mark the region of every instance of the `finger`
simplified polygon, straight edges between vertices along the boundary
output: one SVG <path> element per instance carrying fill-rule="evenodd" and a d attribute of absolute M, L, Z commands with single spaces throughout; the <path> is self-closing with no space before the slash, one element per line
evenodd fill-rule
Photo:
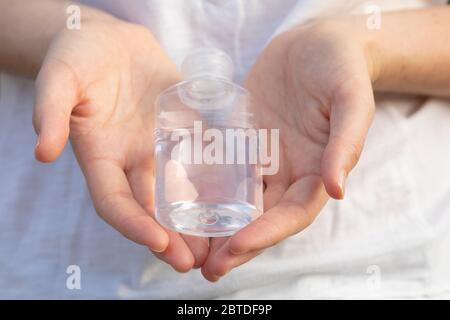
<path fill-rule="evenodd" d="M 275 206 L 285 193 L 289 186 L 289 176 L 285 167 L 281 167 L 276 175 L 264 176 L 264 182 L 266 186 L 263 197 L 264 203 L 264 210 L 266 211 L 270 209 Z"/>
<path fill-rule="evenodd" d="M 280 241 L 306 228 L 314 219 L 327 200 L 327 196 L 320 176 L 313 175 L 305 177 L 291 185 L 276 206 L 270 209 L 257 219 L 242 229 L 231 238 L 229 246 L 232 254 L 242 254 L 253 251 L 258 251 L 267 248 L 276 244 Z"/>
<path fill-rule="evenodd" d="M 106 160 L 89 161 L 89 165 L 82 165 L 94 204 L 99 215 L 108 223 L 129 239 L 135 242 L 146 246 L 154 251 L 161 252 L 167 248 L 169 240 L 168 236 L 164 229 L 155 222 L 154 220 L 135 199 L 131 190 L 126 176 L 123 170 L 117 163 Z"/>
<path fill-rule="evenodd" d="M 244 254 L 240 254 L 236 255 L 230 252 L 229 244 L 231 238 L 223 238 L 219 240 L 214 239 L 211 244 L 211 250 L 206 261 L 201 270 L 202 274 L 207 280 L 212 282 L 216 282 L 234 268 L 235 268 L 247 262 L 255 257 L 263 251 L 259 251 L 249 252 Z"/>
<path fill-rule="evenodd" d="M 330 137 L 324 153 L 321 166 L 322 168 L 322 175 L 326 189 L 329 195 L 336 199 L 343 199 L 345 191 L 345 183 L 348 175 L 358 161 L 361 153 L 368 130 L 372 121 L 375 107 L 372 87 L 369 79 L 365 80 L 361 80 L 357 83 L 352 83 L 343 88 L 335 96 L 330 116 Z"/>
<path fill-rule="evenodd" d="M 210 259 L 212 255 L 215 255 L 222 246 L 228 241 L 230 237 L 215 237 L 210 239 L 209 247 L 209 251 L 207 259 L 205 262 L 206 265 L 208 259 Z M 204 274 L 205 279 L 210 280 L 208 281 L 214 282 L 218 280 L 220 278 L 211 273 L 210 277 Z M 201 271 L 203 275 L 205 267 L 205 266 L 203 265 Z"/>
<path fill-rule="evenodd" d="M 153 194 L 154 178 L 151 160 L 147 164 L 138 166 L 130 170 L 127 176 L 133 193 L 138 203 L 146 210 L 149 215 L 154 216 L 154 203 Z M 190 246 L 187 245 L 183 239 L 178 233 L 168 230 L 167 231 L 169 238 L 169 244 L 166 250 L 160 253 L 154 252 L 155 255 L 160 259 L 169 264 L 178 272 L 187 272 L 197 263 L 195 254 L 191 250 Z M 205 250 L 198 245 L 198 250 L 202 252 Z M 197 252 L 197 256 L 201 259 L 200 254 Z M 152 159 L 151 155 L 149 155 L 148 159 Z M 208 249 L 206 245 L 206 253 Z"/>
<path fill-rule="evenodd" d="M 193 268 L 200 268 L 204 263 L 205 262 L 209 252 L 209 240 L 208 238 L 185 235 L 185 233 L 182 237 L 186 243 L 192 253 L 194 257 L 194 263 Z"/>
<path fill-rule="evenodd" d="M 38 136 L 35 152 L 36 159 L 43 162 L 50 162 L 56 160 L 64 148 L 69 135 L 70 119 L 72 110 L 78 102 L 78 90 L 76 81 L 72 72 L 63 63 L 52 61 L 47 61 L 42 67 L 36 80 L 36 96 L 33 117 L 33 124 Z"/>
<path fill-rule="evenodd" d="M 193 267 L 195 263 L 195 258 L 187 244 L 179 234 L 171 230 L 167 230 L 169 237 L 169 244 L 164 252 L 154 252 L 155 255 L 160 259 L 172 266 L 176 271 L 184 273 L 190 271 Z"/>

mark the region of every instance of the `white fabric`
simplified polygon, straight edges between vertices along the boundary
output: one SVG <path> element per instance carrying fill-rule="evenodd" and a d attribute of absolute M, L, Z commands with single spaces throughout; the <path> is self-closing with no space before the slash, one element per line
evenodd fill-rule
<path fill-rule="evenodd" d="M 32 82 L 1 74 L 0 79 L 0 231 L 0 298 L 309 298 L 430 297 L 441 298 L 450 297 L 450 201 L 450 103 L 444 100 L 407 98 L 398 96 L 379 97 L 377 113 L 360 163 L 351 175 L 346 201 L 331 201 L 310 228 L 269 250 L 251 262 L 233 271 L 216 285 L 203 280 L 198 270 L 185 274 L 177 273 L 151 255 L 147 250 L 126 240 L 96 216 L 80 170 L 69 146 L 60 159 L 52 165 L 39 164 L 33 159 L 34 135 L 31 125 L 33 86 Z M 93 0 L 85 2 L 110 11 L 125 19 L 144 24 L 152 30 L 174 61 L 179 64 L 184 55 L 193 48 L 207 45 L 217 47 L 229 53 L 236 64 L 236 80 L 241 81 L 264 46 L 274 34 L 309 18 L 339 11 L 363 11 L 357 0 L 342 7 L 343 1 L 246 0 L 226 1 Z M 80 265 L 82 290 L 67 290 L 66 285 L 66 268 L 70 265 Z M 388 9 L 426 6 L 434 1 L 372 1 Z"/>

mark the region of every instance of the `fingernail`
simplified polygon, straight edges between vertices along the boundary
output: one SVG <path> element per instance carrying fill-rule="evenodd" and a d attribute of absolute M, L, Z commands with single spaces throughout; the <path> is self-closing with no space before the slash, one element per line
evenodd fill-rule
<path fill-rule="evenodd" d="M 231 254 L 236 255 L 238 255 L 246 253 L 247 252 L 244 252 L 230 248 L 230 250 L 229 250 Z"/>
<path fill-rule="evenodd" d="M 166 249 L 167 248 L 161 249 L 156 249 L 149 247 L 148 248 L 149 250 L 154 252 L 157 253 L 161 253 L 165 251 Z"/>
<path fill-rule="evenodd" d="M 220 277 L 218 276 L 214 276 L 216 275 L 212 276 L 207 280 L 214 283 L 220 280 Z"/>
<path fill-rule="evenodd" d="M 35 149 L 37 149 L 40 144 L 40 135 L 38 135 L 35 146 Z"/>
<path fill-rule="evenodd" d="M 340 173 L 339 177 L 338 184 L 340 191 L 340 199 L 343 199 L 345 195 L 345 187 L 346 177 L 347 175 L 345 171 L 343 169 Z"/>

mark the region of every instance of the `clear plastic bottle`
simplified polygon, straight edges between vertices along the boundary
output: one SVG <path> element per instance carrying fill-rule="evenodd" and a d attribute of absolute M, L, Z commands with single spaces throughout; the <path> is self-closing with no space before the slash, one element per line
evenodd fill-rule
<path fill-rule="evenodd" d="M 250 131 L 254 129 L 253 116 L 250 110 L 250 96 L 247 90 L 231 82 L 233 65 L 230 58 L 224 53 L 215 49 L 201 49 L 192 53 L 185 58 L 181 69 L 184 80 L 161 93 L 156 102 L 155 156 L 156 166 L 155 196 L 156 218 L 162 225 L 178 232 L 197 236 L 218 237 L 231 235 L 261 215 L 263 211 L 263 185 L 260 165 L 251 160 L 255 140 Z"/>

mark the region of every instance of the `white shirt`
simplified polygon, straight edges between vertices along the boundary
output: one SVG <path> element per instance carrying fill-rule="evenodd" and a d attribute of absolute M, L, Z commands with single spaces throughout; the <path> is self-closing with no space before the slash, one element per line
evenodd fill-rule
<path fill-rule="evenodd" d="M 279 298 L 450 297 L 450 169 L 450 102 L 442 100 L 392 96 L 378 97 L 376 117 L 359 164 L 350 176 L 346 200 L 341 202 L 330 201 L 316 220 L 308 229 L 270 249 L 257 258 L 233 271 L 216 284 L 207 283 L 197 269 L 187 274 L 179 274 L 150 254 L 148 250 L 127 240 L 98 218 L 92 204 L 81 172 L 69 146 L 58 161 L 50 165 L 39 164 L 32 158 L 35 137 L 31 124 L 33 85 L 30 81 L 1 74 L 0 79 L 0 243 L 0 298 Z M 262 49 L 275 34 L 309 18 L 340 11 L 365 11 L 358 1 L 344 1 L 244 0 L 226 1 L 90 0 L 85 2 L 116 14 L 121 18 L 144 24 L 151 29 L 174 62 L 178 64 L 187 52 L 199 46 L 214 46 L 227 52 L 236 63 L 236 81 L 241 82 Z M 371 1 L 387 9 L 425 6 L 437 1 Z M 70 290 L 66 287 L 67 269 L 71 265 L 78 265 L 81 271 L 81 290 Z"/>

